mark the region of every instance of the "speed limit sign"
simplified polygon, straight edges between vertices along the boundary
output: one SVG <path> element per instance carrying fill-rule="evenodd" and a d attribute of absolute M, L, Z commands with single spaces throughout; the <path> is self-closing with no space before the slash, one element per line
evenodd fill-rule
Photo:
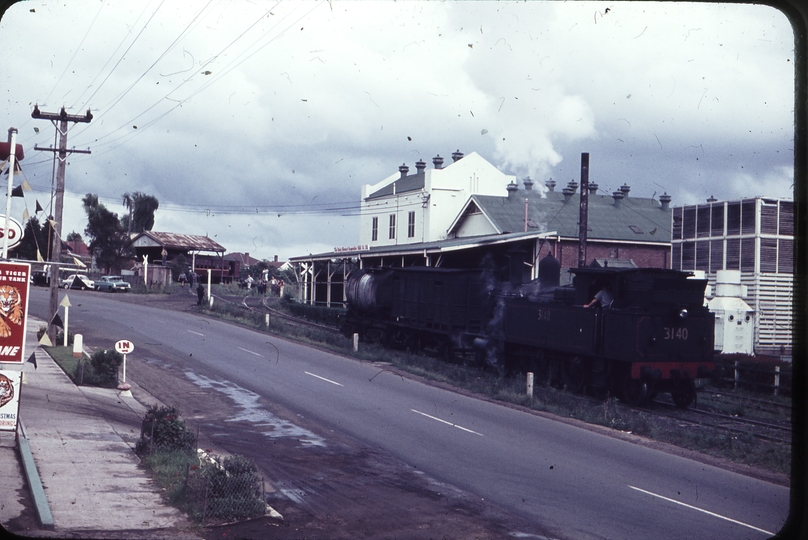
<path fill-rule="evenodd" d="M 123 354 L 129 354 L 134 350 L 134 346 L 132 342 L 128 340 L 120 340 L 115 343 L 115 349 L 118 353 Z"/>

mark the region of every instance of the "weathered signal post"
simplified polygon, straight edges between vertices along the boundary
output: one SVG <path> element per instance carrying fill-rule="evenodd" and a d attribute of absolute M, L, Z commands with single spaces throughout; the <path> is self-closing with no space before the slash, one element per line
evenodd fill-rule
<path fill-rule="evenodd" d="M 53 217 L 51 223 L 54 233 L 51 244 L 50 284 L 49 323 L 53 319 L 59 308 L 58 296 L 59 282 L 59 265 L 61 253 L 61 232 L 63 212 L 64 186 L 67 153 L 80 153 L 89 154 L 90 150 L 67 149 L 68 122 L 76 122 L 89 123 L 93 118 L 89 109 L 84 116 L 69 115 L 63 106 L 59 113 L 48 113 L 40 111 L 36 104 L 31 116 L 35 119 L 46 119 L 52 121 L 59 135 L 59 148 L 41 148 L 35 145 L 34 150 L 51 152 L 58 155 L 58 162 L 55 195 L 55 205 Z M 52 343 L 56 343 L 56 328 L 49 324 L 48 329 L 48 336 Z"/>

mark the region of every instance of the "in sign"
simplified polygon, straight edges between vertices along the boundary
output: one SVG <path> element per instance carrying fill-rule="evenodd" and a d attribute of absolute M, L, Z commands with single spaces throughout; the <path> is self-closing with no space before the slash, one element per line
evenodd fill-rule
<path fill-rule="evenodd" d="M 115 345 L 115 349 L 118 353 L 123 354 L 129 354 L 134 350 L 134 346 L 132 342 L 128 340 L 119 340 Z"/>

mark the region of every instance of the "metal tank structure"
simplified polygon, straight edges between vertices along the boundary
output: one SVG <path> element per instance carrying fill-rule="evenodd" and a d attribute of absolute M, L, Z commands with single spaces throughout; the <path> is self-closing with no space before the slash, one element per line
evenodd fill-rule
<path fill-rule="evenodd" d="M 715 296 L 708 303 L 709 310 L 715 315 L 715 350 L 725 354 L 754 354 L 755 320 L 755 312 L 742 298 L 747 295 L 747 286 L 741 284 L 741 272 L 736 270 L 719 270 L 716 274 Z"/>

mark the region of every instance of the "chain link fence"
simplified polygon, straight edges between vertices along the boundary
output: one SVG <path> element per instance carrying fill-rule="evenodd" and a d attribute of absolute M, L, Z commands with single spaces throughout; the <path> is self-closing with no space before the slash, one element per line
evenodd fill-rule
<path fill-rule="evenodd" d="M 222 459 L 200 452 L 200 466 L 187 466 L 184 490 L 188 513 L 195 519 L 205 524 L 213 522 L 231 522 L 264 515 L 266 508 L 263 478 L 258 473 L 257 467 L 252 461 L 242 456 L 234 455 Z"/>

